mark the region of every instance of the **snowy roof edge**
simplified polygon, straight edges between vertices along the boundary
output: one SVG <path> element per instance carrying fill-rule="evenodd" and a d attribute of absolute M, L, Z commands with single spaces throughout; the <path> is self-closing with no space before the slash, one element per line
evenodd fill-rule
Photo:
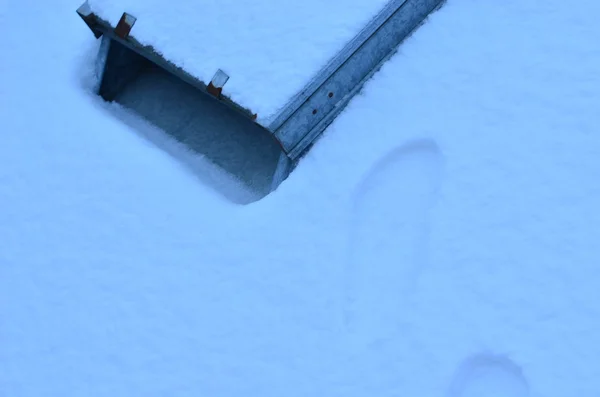
<path fill-rule="evenodd" d="M 218 96 L 213 88 L 213 81 L 207 83 L 192 75 L 179 66 L 167 59 L 163 56 L 151 46 L 141 44 L 134 36 L 128 34 L 124 36 L 119 33 L 120 26 L 113 27 L 110 23 L 91 11 L 85 2 L 77 11 L 78 14 L 94 34 L 96 38 L 105 35 L 144 57 L 168 71 L 189 84 L 211 96 L 217 96 L 219 100 L 235 110 L 241 113 L 252 121 L 256 121 L 258 115 L 250 109 L 239 104 L 220 92 L 218 89 Z M 130 15 L 124 12 L 121 21 L 125 21 L 125 17 Z M 217 75 L 222 71 L 217 70 Z"/>
<path fill-rule="evenodd" d="M 207 84 L 164 57 L 151 46 L 143 45 L 131 35 L 126 27 L 121 26 L 127 19 L 128 14 L 124 13 L 118 25 L 113 28 L 110 23 L 92 12 L 86 2 L 76 11 L 97 38 L 104 34 L 165 69 L 196 88 L 219 100 L 271 133 L 277 140 L 290 158 L 295 159 L 302 155 L 343 109 L 364 84 L 395 51 L 398 46 L 420 26 L 431 13 L 442 6 L 445 0 L 392 0 L 341 50 L 285 105 L 277 113 L 267 126 L 259 121 L 256 113 L 222 94 L 220 89 L 211 82 Z M 128 34 L 121 34 L 125 28 Z"/>

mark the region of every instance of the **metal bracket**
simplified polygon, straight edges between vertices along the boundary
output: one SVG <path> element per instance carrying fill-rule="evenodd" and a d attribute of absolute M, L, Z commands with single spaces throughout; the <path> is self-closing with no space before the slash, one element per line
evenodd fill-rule
<path fill-rule="evenodd" d="M 207 91 L 216 98 L 220 99 L 222 94 L 222 90 L 224 86 L 229 79 L 228 75 L 220 69 L 218 69 L 207 87 Z"/>
<path fill-rule="evenodd" d="M 125 39 L 128 37 L 131 30 L 137 19 L 137 18 L 127 13 L 123 13 L 123 14 L 118 23 L 114 31 L 117 36 L 123 39 Z"/>
<path fill-rule="evenodd" d="M 95 27 L 98 25 L 96 16 L 92 12 L 91 8 L 89 5 L 88 0 L 77 9 L 77 13 L 87 25 L 94 35 L 96 39 L 101 37 L 103 33 Z"/>

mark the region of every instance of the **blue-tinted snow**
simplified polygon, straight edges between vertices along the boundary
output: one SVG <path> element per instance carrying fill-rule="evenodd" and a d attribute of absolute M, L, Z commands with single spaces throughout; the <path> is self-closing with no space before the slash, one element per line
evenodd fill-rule
<path fill-rule="evenodd" d="M 14 17 L 1 27 L 2 71 L 0 78 L 2 128 L 0 193 L 0 396 L 311 396 L 524 397 L 597 396 L 600 391 L 600 301 L 597 297 L 600 229 L 600 147 L 598 105 L 600 101 L 600 26 L 596 23 L 600 2 L 582 0 L 576 7 L 562 1 L 496 2 L 452 0 L 412 37 L 335 122 L 292 176 L 272 195 L 249 206 L 237 206 L 221 198 L 172 157 L 141 138 L 88 92 L 87 71 L 93 39 L 73 11 L 79 3 L 65 0 L 49 6 L 12 2 L 9 15 L 21 16 L 34 10 L 28 23 Z"/>

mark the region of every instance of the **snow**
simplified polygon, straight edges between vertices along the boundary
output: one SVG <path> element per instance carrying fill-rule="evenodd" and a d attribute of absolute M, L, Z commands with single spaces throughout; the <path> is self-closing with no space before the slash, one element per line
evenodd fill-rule
<path fill-rule="evenodd" d="M 166 58 L 207 84 L 220 68 L 231 77 L 223 89 L 223 94 L 258 115 L 257 121 L 266 126 L 277 116 L 279 110 L 289 103 L 311 80 L 386 4 L 389 0 L 371 0 L 367 1 L 351 0 L 306 0 L 298 2 L 263 0 L 242 1 L 236 0 L 190 1 L 88 0 L 92 11 L 115 27 L 124 11 L 134 16 L 137 20 L 130 34 L 143 44 L 152 46 Z"/>
<path fill-rule="evenodd" d="M 180 161 L 190 154 L 175 146 L 165 153 L 91 93 L 92 60 L 97 44 L 73 11 L 80 4 L 67 0 L 40 7 L 31 1 L 10 2 L 0 33 L 0 112 L 2 128 L 0 179 L 0 395 L 12 396 L 243 396 L 309 396 L 530 397 L 597 396 L 600 392 L 599 276 L 600 184 L 600 116 L 600 56 L 598 15 L 600 3 L 586 0 L 574 7 L 559 0 L 494 2 L 451 0 L 431 18 L 372 79 L 277 191 L 252 205 L 237 205 L 219 195 Z M 29 15 L 27 24 L 13 15 Z"/>

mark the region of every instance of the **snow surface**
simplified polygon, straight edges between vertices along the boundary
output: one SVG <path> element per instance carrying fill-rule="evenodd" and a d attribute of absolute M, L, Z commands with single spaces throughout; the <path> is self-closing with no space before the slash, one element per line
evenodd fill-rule
<path fill-rule="evenodd" d="M 389 0 L 313 0 L 291 1 L 255 0 L 213 0 L 209 1 L 169 0 L 88 0 L 92 11 L 115 27 L 124 11 L 138 18 L 130 34 L 143 44 L 152 46 L 167 59 L 171 61 L 202 81 L 209 82 L 220 68 L 231 77 L 223 89 L 223 94 L 258 114 L 258 121 L 266 126 L 290 100 L 301 91 L 320 70 L 387 4 Z"/>
<path fill-rule="evenodd" d="M 600 176 L 600 47 L 599 2 L 581 0 L 576 7 L 564 1 L 493 1 L 451 0 L 422 27 L 365 87 L 277 192 L 249 206 L 234 205 L 214 192 L 178 160 L 190 153 L 168 154 L 145 139 L 91 93 L 91 65 L 96 45 L 84 24 L 73 14 L 78 2 L 61 0 L 43 6 L 32 0 L 11 1 L 0 31 L 0 113 L 3 131 L 0 158 L 0 396 L 237 396 L 594 397 L 600 395 L 600 302 L 599 298 Z"/>

